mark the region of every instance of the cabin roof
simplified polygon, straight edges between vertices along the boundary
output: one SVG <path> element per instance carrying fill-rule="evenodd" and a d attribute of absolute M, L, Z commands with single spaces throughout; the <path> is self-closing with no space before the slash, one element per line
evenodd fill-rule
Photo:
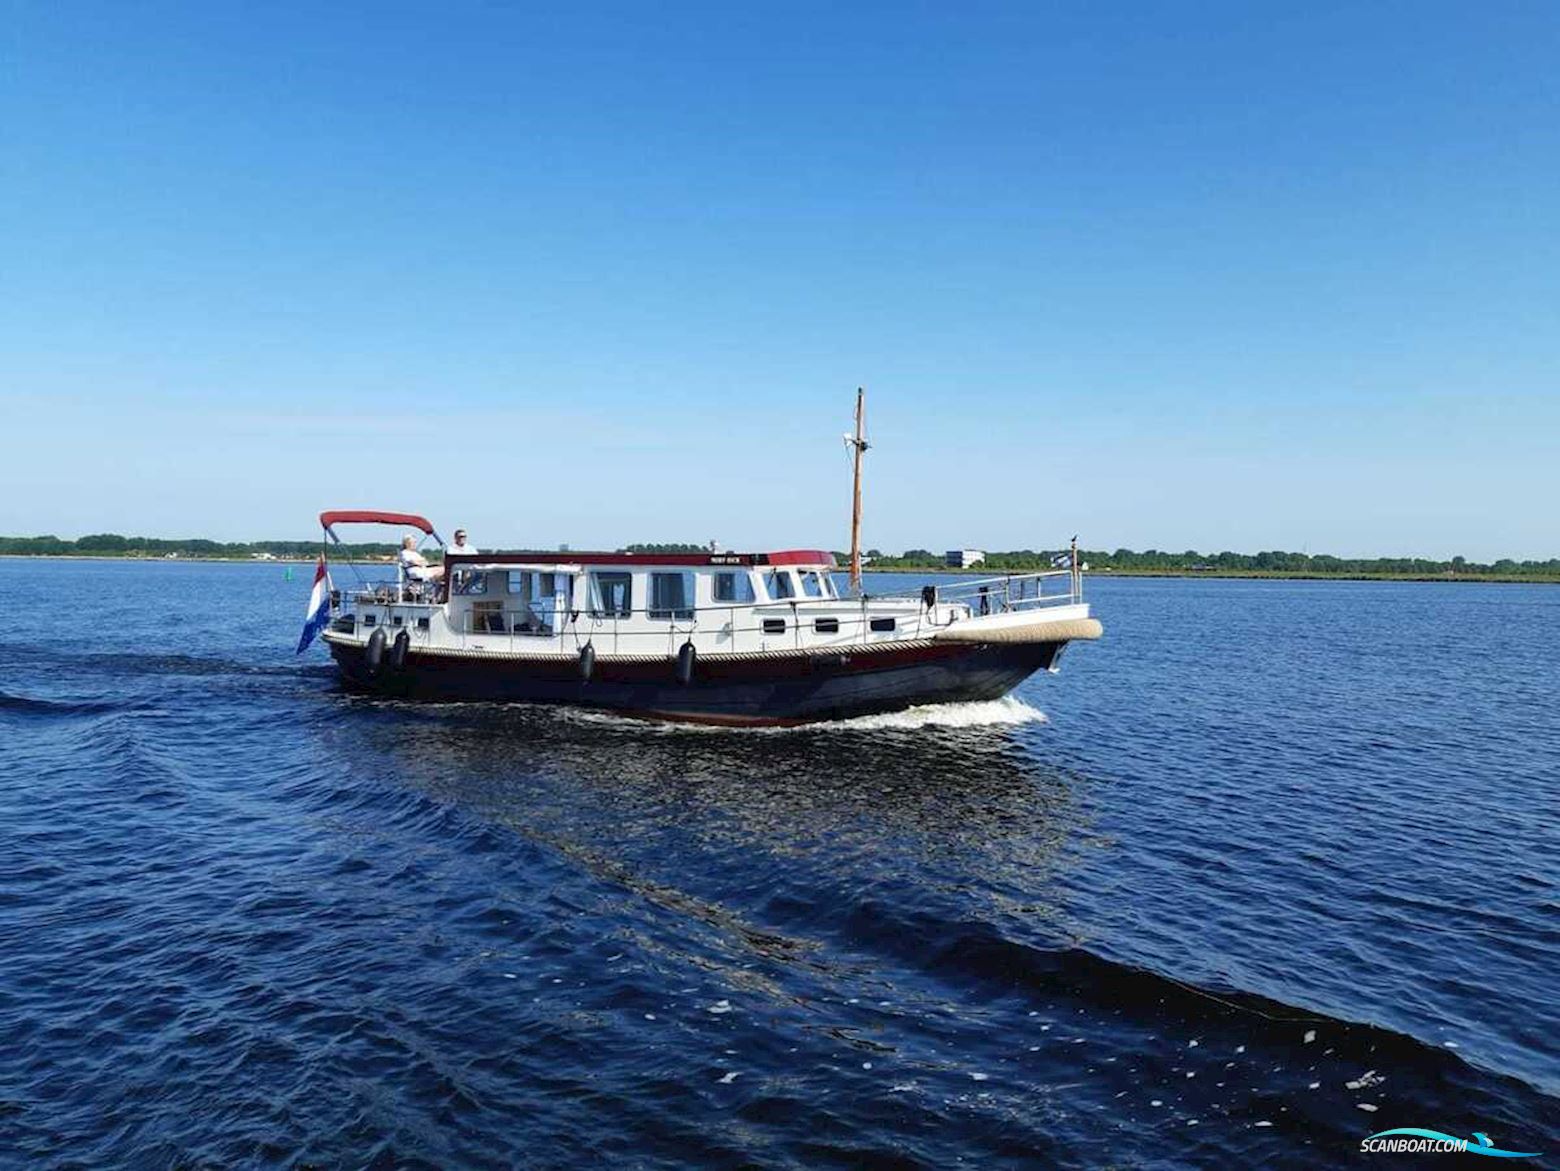
<path fill-rule="evenodd" d="M 466 555 L 446 549 L 446 560 L 453 563 L 468 564 L 532 566 L 540 562 L 586 566 L 660 566 L 717 567 L 788 566 L 836 568 L 833 553 L 820 550 L 783 550 L 764 553 L 663 553 L 523 551 L 485 552 Z"/>

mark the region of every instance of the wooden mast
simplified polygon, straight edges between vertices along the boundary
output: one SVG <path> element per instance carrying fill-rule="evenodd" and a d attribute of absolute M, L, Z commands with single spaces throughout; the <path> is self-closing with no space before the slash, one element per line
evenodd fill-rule
<path fill-rule="evenodd" d="M 864 437 L 864 388 L 858 388 L 855 416 L 855 431 L 851 444 L 854 450 L 854 475 L 849 576 L 850 589 L 858 595 L 861 591 L 861 561 L 860 538 L 862 499 L 861 491 L 863 454 L 869 446 Z"/>

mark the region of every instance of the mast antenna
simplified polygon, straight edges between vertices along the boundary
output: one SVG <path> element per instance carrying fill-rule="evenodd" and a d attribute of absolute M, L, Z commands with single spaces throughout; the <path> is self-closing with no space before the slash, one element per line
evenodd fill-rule
<path fill-rule="evenodd" d="M 863 455 L 870 448 L 864 433 L 864 388 L 858 387 L 855 414 L 855 427 L 854 436 L 846 436 L 847 445 L 853 449 L 854 465 L 853 502 L 850 550 L 849 583 L 853 592 L 859 595 L 861 591 L 861 560 L 860 539 L 862 500 L 862 473 Z"/>

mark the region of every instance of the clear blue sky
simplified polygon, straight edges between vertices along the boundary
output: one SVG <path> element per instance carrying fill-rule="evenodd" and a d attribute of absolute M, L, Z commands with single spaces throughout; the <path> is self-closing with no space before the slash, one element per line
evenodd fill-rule
<path fill-rule="evenodd" d="M 1418 3 L 827 4 L 593 7 L 454 4 L 7 4 L 0 92 L 0 533 L 309 536 L 322 506 L 415 508 L 490 545 L 720 539 L 730 547 L 845 544 L 850 482 L 842 443 L 857 383 L 868 385 L 871 429 L 866 538 L 873 547 L 1046 547 L 1079 532 L 1088 546 L 1550 557 L 1560 550 L 1560 4 Z"/>

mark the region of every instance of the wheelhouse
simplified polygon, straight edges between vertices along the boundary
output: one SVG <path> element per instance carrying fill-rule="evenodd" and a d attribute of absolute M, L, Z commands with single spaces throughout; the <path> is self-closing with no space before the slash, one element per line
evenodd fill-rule
<path fill-rule="evenodd" d="M 575 554 L 568 562 L 545 560 L 541 554 L 526 552 L 446 557 L 445 616 L 450 632 L 458 636 L 505 635 L 555 637 L 568 628 L 571 641 L 592 641 L 607 653 L 662 653 L 666 638 L 679 635 L 711 650 L 768 649 L 777 636 L 790 635 L 792 643 L 815 636 L 838 636 L 860 609 L 860 601 L 842 599 L 832 554 L 822 551 L 783 551 L 765 554 Z"/>

